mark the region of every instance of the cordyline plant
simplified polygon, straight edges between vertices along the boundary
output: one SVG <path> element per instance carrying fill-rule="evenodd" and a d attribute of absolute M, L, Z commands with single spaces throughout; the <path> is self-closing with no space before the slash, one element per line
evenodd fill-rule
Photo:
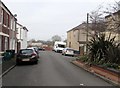
<path fill-rule="evenodd" d="M 93 64 L 102 65 L 106 63 L 111 63 L 120 64 L 120 44 L 116 44 L 114 40 L 115 40 L 115 37 L 106 39 L 104 34 L 99 34 L 101 35 L 96 35 L 93 37 L 92 38 L 89 44 L 89 58 L 90 56 L 89 62 Z"/>

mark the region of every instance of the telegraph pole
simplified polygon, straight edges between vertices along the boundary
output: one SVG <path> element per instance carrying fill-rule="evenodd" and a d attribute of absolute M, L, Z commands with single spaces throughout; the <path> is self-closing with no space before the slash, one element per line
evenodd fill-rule
<path fill-rule="evenodd" d="M 89 23 L 89 13 L 87 13 L 87 28 L 86 33 L 87 31 L 86 36 L 86 54 L 88 54 L 88 31 L 89 27 L 88 29 Z"/>

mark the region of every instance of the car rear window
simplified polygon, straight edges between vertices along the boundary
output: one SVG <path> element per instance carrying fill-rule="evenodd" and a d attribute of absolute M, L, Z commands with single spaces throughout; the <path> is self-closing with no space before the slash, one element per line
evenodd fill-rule
<path fill-rule="evenodd" d="M 29 54 L 33 53 L 33 50 L 31 49 L 23 49 L 25 50 L 20 50 L 20 54 Z"/>
<path fill-rule="evenodd" d="M 68 49 L 66 50 L 75 51 L 72 49 Z"/>

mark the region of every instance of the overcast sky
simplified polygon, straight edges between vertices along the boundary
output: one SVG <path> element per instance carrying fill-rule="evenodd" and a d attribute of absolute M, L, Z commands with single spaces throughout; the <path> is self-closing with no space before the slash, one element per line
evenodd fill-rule
<path fill-rule="evenodd" d="M 74 27 L 75 27 L 80 24 L 84 21 L 86 21 L 86 14 L 94 10 L 101 5 L 106 4 L 110 4 L 115 2 L 115 0 L 7 0 L 2 0 L 3 2 L 9 9 L 13 14 L 17 14 L 18 23 L 19 23 L 27 27 L 29 31 L 28 34 L 28 40 L 31 39 L 48 40 L 50 40 L 53 35 L 58 35 L 62 37 L 64 40 L 66 37 L 66 32 Z M 116 0 L 116 1 L 120 1 L 118 0 Z"/>

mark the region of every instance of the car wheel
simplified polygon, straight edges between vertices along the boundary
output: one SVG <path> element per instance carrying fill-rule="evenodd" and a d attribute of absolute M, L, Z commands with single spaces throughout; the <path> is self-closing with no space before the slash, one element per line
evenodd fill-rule
<path fill-rule="evenodd" d="M 35 64 L 38 64 L 38 61 L 35 61 Z"/>
<path fill-rule="evenodd" d="M 21 63 L 17 61 L 16 64 L 16 65 L 20 65 Z"/>

